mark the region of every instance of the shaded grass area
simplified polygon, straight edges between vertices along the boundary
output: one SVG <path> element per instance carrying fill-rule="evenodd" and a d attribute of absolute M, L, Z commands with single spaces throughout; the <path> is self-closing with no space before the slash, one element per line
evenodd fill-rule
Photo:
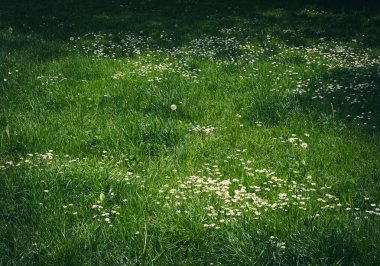
<path fill-rule="evenodd" d="M 174 265 L 349 264 L 374 265 L 379 263 L 379 231 L 380 117 L 379 108 L 380 60 L 379 56 L 380 16 L 375 3 L 311 1 L 279 3 L 275 1 L 64 1 L 39 1 L 1 2 L 0 10 L 0 199 L 0 264 L 59 264 Z"/>

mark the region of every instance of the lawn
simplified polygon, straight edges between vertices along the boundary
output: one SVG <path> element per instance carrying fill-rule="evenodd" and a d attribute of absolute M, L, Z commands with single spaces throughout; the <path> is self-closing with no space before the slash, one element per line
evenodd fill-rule
<path fill-rule="evenodd" d="M 53 1 L 22 0 L 0 2 L 0 265 L 320 265 L 380 265 L 380 13 L 375 5 L 349 1 L 345 4 L 325 1 L 227 1 L 197 0 L 147 1 L 61 0 Z"/>

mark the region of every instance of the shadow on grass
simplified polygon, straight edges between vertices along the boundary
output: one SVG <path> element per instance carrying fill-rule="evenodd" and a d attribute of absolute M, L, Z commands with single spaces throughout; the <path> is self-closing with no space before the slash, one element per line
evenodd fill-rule
<path fill-rule="evenodd" d="M 369 45 L 376 46 L 379 42 L 379 31 L 380 19 L 377 12 L 378 6 L 375 1 L 364 3 L 360 1 L 312 1 L 250 1 L 246 0 L 234 1 L 229 0 L 219 1 L 180 0 L 164 1 L 127 1 L 123 0 L 105 1 L 82 1 L 64 0 L 47 3 L 42 0 L 6 2 L 1 9 L 2 26 L 12 26 L 22 33 L 26 34 L 33 32 L 49 40 L 61 40 L 66 41 L 74 34 L 80 36 L 89 32 L 95 32 L 114 33 L 122 31 L 137 33 L 141 31 L 150 36 L 159 36 L 163 31 L 173 33 L 178 46 L 190 38 L 195 38 L 202 34 L 214 34 L 219 27 L 239 26 L 241 21 L 254 19 L 258 22 L 253 30 L 257 32 L 264 31 L 268 29 L 286 29 L 290 27 L 305 33 L 304 38 L 317 38 L 318 34 L 329 37 L 346 39 L 365 34 Z M 294 36 L 292 42 L 299 43 L 299 36 Z M 290 37 L 283 35 L 284 40 Z M 312 8 L 316 8 L 322 11 L 316 11 Z"/>
<path fill-rule="evenodd" d="M 380 99 L 380 89 L 378 85 L 380 82 L 380 77 L 378 71 L 379 65 L 360 68 L 349 68 L 351 69 L 339 68 L 331 69 L 322 76 L 318 77 L 310 82 L 308 93 L 303 94 L 298 97 L 302 106 L 308 110 L 312 111 L 316 120 L 325 121 L 334 120 L 343 122 L 346 124 L 353 124 L 360 127 L 364 127 L 372 131 L 380 129 L 380 115 L 378 111 L 378 106 Z"/>
<path fill-rule="evenodd" d="M 337 68 L 331 69 L 310 80 L 307 86 L 307 90 L 300 94 L 287 95 L 274 91 L 267 91 L 257 90 L 252 97 L 252 103 L 245 113 L 243 118 L 250 123 L 255 123 L 259 121 L 270 127 L 290 122 L 293 117 L 297 117 L 301 114 L 306 114 L 312 119 L 313 123 L 321 125 L 325 124 L 334 125 L 354 125 L 372 133 L 380 129 L 380 115 L 378 111 L 378 105 L 380 101 L 380 77 L 378 73 L 379 65 L 357 68 Z"/>

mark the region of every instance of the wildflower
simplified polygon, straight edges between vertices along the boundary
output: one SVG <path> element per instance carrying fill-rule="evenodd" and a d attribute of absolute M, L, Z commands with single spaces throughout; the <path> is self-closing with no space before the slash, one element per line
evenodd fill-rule
<path fill-rule="evenodd" d="M 302 142 L 300 146 L 305 149 L 308 147 L 308 144 L 304 142 L 303 143 Z"/>
<path fill-rule="evenodd" d="M 170 106 L 171 110 L 175 111 L 177 108 L 178 107 L 174 104 L 173 104 Z"/>

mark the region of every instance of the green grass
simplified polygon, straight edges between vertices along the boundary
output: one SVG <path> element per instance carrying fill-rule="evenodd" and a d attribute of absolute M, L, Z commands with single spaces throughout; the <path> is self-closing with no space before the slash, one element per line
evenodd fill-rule
<path fill-rule="evenodd" d="M 351 3 L 347 6 L 322 1 L 292 2 L 212 1 L 62 1 L 5 1 L 0 8 L 0 265 L 260 265 L 267 264 L 290 265 L 378 265 L 380 261 L 380 134 L 380 15 L 375 5 Z"/>

